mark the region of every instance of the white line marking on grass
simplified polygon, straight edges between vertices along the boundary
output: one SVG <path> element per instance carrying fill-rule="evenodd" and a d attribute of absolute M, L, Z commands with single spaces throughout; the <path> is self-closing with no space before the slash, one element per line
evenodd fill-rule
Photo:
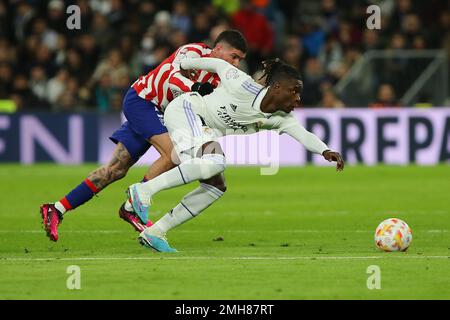
<path fill-rule="evenodd" d="M 270 230 L 270 232 L 285 233 L 375 233 L 371 230 L 341 230 L 335 229 L 331 230 L 325 229 L 317 229 L 313 230 L 309 229 L 298 229 L 292 230 L 287 229 L 283 230 Z M 61 233 L 74 233 L 87 234 L 91 233 L 104 234 L 116 234 L 131 233 L 131 230 L 61 230 Z M 242 233 L 261 232 L 261 230 L 177 230 L 177 232 L 182 233 Z M 44 233 L 44 230 L 0 230 L 0 234 L 17 233 Z M 415 233 L 419 232 L 436 233 L 446 233 L 449 231 L 445 229 L 440 230 L 434 229 L 432 230 L 415 230 Z"/>
<path fill-rule="evenodd" d="M 163 256 L 159 257 L 155 256 L 149 257 L 85 257 L 63 258 L 0 258 L 0 262 L 16 262 L 49 261 L 105 261 L 148 260 L 218 260 L 236 260 L 253 261 L 276 260 L 354 260 L 377 259 L 450 259 L 450 256 L 418 256 L 420 255 L 412 256 L 390 256 L 386 255 L 384 256 L 309 256 L 276 257 L 213 257 L 209 256 L 177 257 L 171 257 Z"/>
<path fill-rule="evenodd" d="M 60 232 L 65 233 L 93 233 L 91 234 L 97 233 L 110 234 L 114 234 L 129 233 L 129 230 L 128 232 L 124 230 L 63 230 Z M 44 233 L 46 232 L 42 229 L 43 230 L 0 230 L 0 233 Z"/>

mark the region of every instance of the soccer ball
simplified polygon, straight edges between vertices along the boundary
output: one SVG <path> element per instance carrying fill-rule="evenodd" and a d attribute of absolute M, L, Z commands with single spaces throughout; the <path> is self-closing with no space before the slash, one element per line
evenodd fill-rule
<path fill-rule="evenodd" d="M 412 232 L 410 227 L 405 222 L 400 219 L 394 218 L 389 218 L 380 223 L 376 229 L 375 234 L 375 242 L 376 246 L 380 249 L 388 252 L 397 251 L 406 251 L 411 243 L 412 239 Z"/>

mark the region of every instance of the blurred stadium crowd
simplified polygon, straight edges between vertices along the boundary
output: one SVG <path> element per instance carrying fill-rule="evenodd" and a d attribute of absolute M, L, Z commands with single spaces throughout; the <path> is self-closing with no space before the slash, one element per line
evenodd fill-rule
<path fill-rule="evenodd" d="M 277 56 L 299 69 L 304 79 L 303 105 L 307 106 L 344 107 L 344 104 L 334 92 L 333 87 L 349 70 L 358 58 L 366 51 L 372 49 L 416 49 L 443 48 L 450 50 L 450 21 L 449 0 L 383 0 L 375 1 L 353 0 L 211 0 L 207 1 L 167 0 L 82 0 L 76 1 L 0 0 L 0 100 L 12 102 L 19 110 L 77 111 L 81 110 L 120 111 L 124 92 L 138 76 L 151 70 L 181 45 L 190 42 L 205 42 L 211 45 L 218 34 L 226 28 L 240 29 L 248 40 L 250 51 L 241 68 L 256 76 L 262 59 Z M 374 106 L 397 105 L 396 89 L 388 80 L 379 86 L 379 94 Z M 366 9 L 369 4 L 378 4 L 382 9 L 382 30 L 369 30 L 366 26 L 367 15 Z M 66 7 L 73 4 L 78 5 L 81 10 L 81 30 L 69 30 L 66 25 L 67 18 Z"/>

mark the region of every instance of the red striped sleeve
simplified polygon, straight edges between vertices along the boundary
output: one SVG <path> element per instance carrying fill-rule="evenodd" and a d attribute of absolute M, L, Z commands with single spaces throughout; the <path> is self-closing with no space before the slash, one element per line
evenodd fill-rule
<path fill-rule="evenodd" d="M 209 49 L 209 47 L 204 43 L 191 43 L 194 45 L 200 46 L 205 49 Z"/>
<path fill-rule="evenodd" d="M 157 96 L 156 88 L 155 83 L 155 79 L 157 75 L 156 73 L 152 80 L 151 85 L 152 89 L 151 90 L 151 94 L 150 92 L 149 97 L 148 99 L 150 100 Z"/>
<path fill-rule="evenodd" d="M 164 72 L 159 80 L 159 82 L 157 85 L 157 98 L 159 103 L 161 103 L 163 101 L 164 97 L 164 92 L 163 87 L 165 80 L 166 82 L 170 72 L 170 69 L 168 69 L 168 70 Z"/>
<path fill-rule="evenodd" d="M 187 86 L 184 82 L 174 75 L 175 76 L 172 76 L 169 82 L 174 85 L 178 87 L 181 91 L 186 92 L 187 92 L 191 91 L 190 87 Z"/>
<path fill-rule="evenodd" d="M 212 79 L 211 84 L 215 87 L 217 87 L 218 86 L 220 82 L 220 78 L 216 75 L 215 74 L 213 81 Z"/>
<path fill-rule="evenodd" d="M 219 81 L 215 81 L 211 83 L 213 86 L 213 87 L 217 88 L 217 86 L 218 86 L 220 82 Z"/>
<path fill-rule="evenodd" d="M 211 72 L 208 72 L 203 78 L 201 82 L 208 82 L 211 78 L 213 75 Z"/>
<path fill-rule="evenodd" d="M 188 47 L 190 46 L 184 48 L 186 49 L 186 50 L 195 52 L 201 57 L 202 55 L 202 51 L 200 49 L 193 47 Z"/>
<path fill-rule="evenodd" d="M 171 90 L 167 90 L 166 96 L 168 101 L 169 101 L 169 102 L 173 100 L 173 94 Z M 162 106 L 161 108 L 158 104 L 157 107 L 160 110 L 162 110 Z"/>

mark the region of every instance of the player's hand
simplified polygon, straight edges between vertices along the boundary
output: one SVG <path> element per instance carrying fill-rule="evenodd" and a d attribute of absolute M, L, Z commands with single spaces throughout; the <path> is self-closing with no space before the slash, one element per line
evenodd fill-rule
<path fill-rule="evenodd" d="M 193 84 L 190 91 L 197 92 L 202 96 L 204 96 L 213 92 L 214 91 L 214 87 L 211 83 L 207 82 L 203 83 L 197 82 Z"/>
<path fill-rule="evenodd" d="M 189 79 L 193 81 L 196 81 L 198 78 L 200 74 L 200 71 L 199 70 L 191 69 L 189 70 L 188 71 L 189 75 Z"/>
<path fill-rule="evenodd" d="M 180 72 L 183 77 L 188 78 L 193 81 L 197 80 L 199 75 L 199 71 L 194 69 L 187 70 L 180 68 Z"/>
<path fill-rule="evenodd" d="M 323 152 L 323 157 L 330 162 L 336 162 L 336 170 L 338 171 L 342 171 L 344 168 L 344 161 L 341 156 L 340 153 L 329 150 L 327 150 Z"/>

